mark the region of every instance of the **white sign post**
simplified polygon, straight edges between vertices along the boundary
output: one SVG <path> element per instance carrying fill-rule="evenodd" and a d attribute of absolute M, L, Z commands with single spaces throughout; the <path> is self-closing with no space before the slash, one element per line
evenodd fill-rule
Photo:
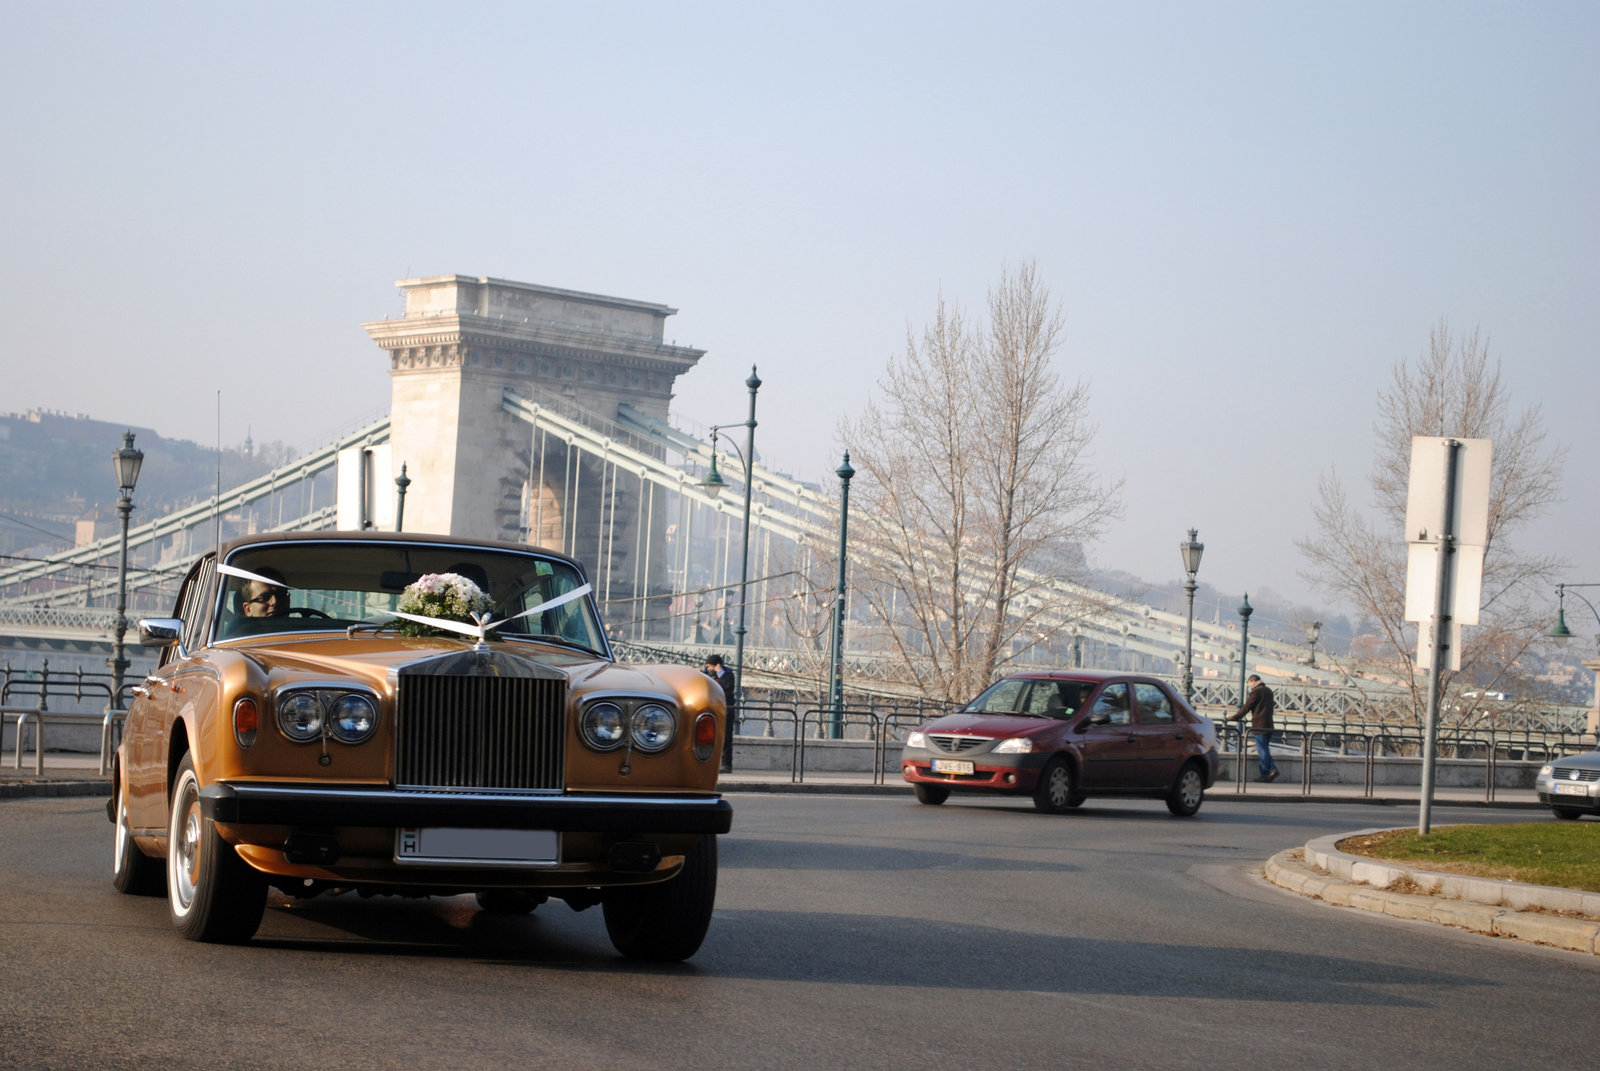
<path fill-rule="evenodd" d="M 1492 451 L 1491 440 L 1419 437 L 1412 440 L 1405 535 L 1409 544 L 1405 619 L 1419 623 L 1418 667 L 1429 670 L 1418 832 L 1427 835 L 1431 827 L 1438 720 L 1446 658 L 1452 671 L 1460 668 L 1461 625 L 1478 624 L 1484 551 L 1486 546 Z"/>

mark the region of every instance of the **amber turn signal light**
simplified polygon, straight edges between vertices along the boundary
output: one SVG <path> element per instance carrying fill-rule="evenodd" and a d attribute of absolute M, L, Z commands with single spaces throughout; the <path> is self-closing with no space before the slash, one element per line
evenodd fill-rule
<path fill-rule="evenodd" d="M 695 754 L 702 762 L 710 758 L 715 746 L 717 733 L 716 719 L 712 714 L 706 712 L 700 714 L 695 722 L 693 738 Z"/>
<path fill-rule="evenodd" d="M 236 739 L 241 747 L 248 748 L 255 742 L 259 728 L 259 714 L 257 704 L 252 698 L 244 697 L 236 702 L 233 714 Z"/>

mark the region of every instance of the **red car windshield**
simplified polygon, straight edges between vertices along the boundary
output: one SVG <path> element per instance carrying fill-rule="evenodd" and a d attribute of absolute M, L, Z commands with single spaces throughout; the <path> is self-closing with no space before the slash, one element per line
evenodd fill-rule
<path fill-rule="evenodd" d="M 991 686 L 964 709 L 969 713 L 986 713 L 1061 719 L 1067 719 L 1076 715 L 1095 687 L 1093 683 L 1080 681 L 1018 678 L 1006 678 Z"/>

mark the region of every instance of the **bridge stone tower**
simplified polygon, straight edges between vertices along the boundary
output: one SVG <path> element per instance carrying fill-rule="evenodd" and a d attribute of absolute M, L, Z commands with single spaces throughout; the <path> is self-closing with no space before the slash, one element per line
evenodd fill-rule
<path fill-rule="evenodd" d="M 575 450 L 569 466 L 565 444 L 553 441 L 541 447 L 528 425 L 502 410 L 504 388 L 541 400 L 560 399 L 611 420 L 622 402 L 664 421 L 676 378 L 694 366 L 705 351 L 663 343 L 664 321 L 678 310 L 663 305 L 491 278 L 448 275 L 397 281 L 407 301 L 405 316 L 362 325 L 389 358 L 392 381 L 390 456 L 396 473 L 403 462 L 412 481 L 406 497 L 404 528 L 413 531 L 528 542 L 570 552 L 584 560 L 602 523 L 600 502 L 580 506 L 579 490 L 600 478 L 573 471 L 583 464 Z M 619 551 L 633 546 L 638 502 L 617 501 L 608 506 L 613 544 Z M 612 563 L 622 582 L 632 569 Z M 612 588 L 613 594 L 636 585 L 625 581 Z M 566 493 L 569 476 L 576 486 L 570 502 Z"/>

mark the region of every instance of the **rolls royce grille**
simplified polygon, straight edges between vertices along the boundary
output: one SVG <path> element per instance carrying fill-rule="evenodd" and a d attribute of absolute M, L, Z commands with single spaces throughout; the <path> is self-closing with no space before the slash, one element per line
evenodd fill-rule
<path fill-rule="evenodd" d="M 397 706 L 397 784 L 402 787 L 481 789 L 486 790 L 561 790 L 564 786 L 565 682 L 558 680 L 432 675 L 409 675 L 401 677 Z"/>

